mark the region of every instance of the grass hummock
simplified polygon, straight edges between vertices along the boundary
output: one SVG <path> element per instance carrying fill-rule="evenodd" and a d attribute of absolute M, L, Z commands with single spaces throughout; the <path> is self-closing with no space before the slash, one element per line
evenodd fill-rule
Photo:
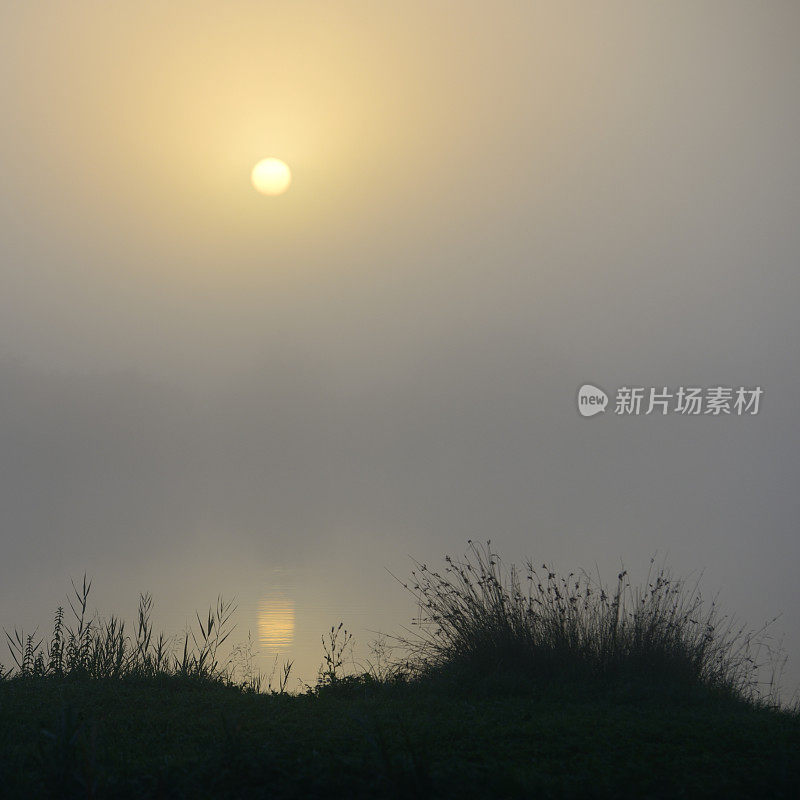
<path fill-rule="evenodd" d="M 611 588 L 582 570 L 564 575 L 544 563 L 539 569 L 529 560 L 521 573 L 513 564 L 507 570 L 491 547 L 469 542 L 469 550 L 461 561 L 447 556 L 442 574 L 416 562 L 409 582 L 402 583 L 416 597 L 420 610 L 416 634 L 401 639 L 420 675 L 458 672 L 464 676 L 513 675 L 527 682 L 571 681 L 613 683 L 640 681 L 657 686 L 681 684 L 688 689 L 709 691 L 758 705 L 779 706 L 779 679 L 786 657 L 768 634 L 777 616 L 755 631 L 720 611 L 716 597 L 706 604 L 700 590 L 700 580 L 677 579 L 653 558 L 643 584 L 633 586 L 624 567 Z"/>
<path fill-rule="evenodd" d="M 506 567 L 491 547 L 471 544 L 463 559 L 447 558 L 440 572 L 416 562 L 407 586 L 420 607 L 415 624 L 392 641 L 381 638 L 366 666 L 345 671 L 353 636 L 340 624 L 323 637 L 323 657 L 316 683 L 295 694 L 288 691 L 291 662 L 265 676 L 256 671 L 248 645 L 230 646 L 233 604 L 220 599 L 178 639 L 154 634 L 150 595 L 141 595 L 135 625 L 88 614 L 89 581 L 73 584 L 69 619 L 59 607 L 48 637 L 16 630 L 6 634 L 13 665 L 0 679 L 0 797 L 201 797 L 793 797 L 800 782 L 800 717 L 796 706 L 781 705 L 777 677 L 785 658 L 769 637 L 769 624 L 754 632 L 722 612 L 715 598 L 706 602 L 696 581 L 675 578 L 654 560 L 643 584 L 632 585 L 624 568 L 610 587 L 582 570 L 564 575 L 547 566 Z"/>

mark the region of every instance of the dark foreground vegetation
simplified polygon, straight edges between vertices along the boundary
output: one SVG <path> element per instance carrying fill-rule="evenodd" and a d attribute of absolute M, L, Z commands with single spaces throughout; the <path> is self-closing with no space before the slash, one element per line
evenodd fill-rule
<path fill-rule="evenodd" d="M 15 668 L 0 681 L 0 795 L 10 797 L 182 798 L 339 797 L 796 797 L 800 786 L 800 717 L 794 708 L 779 707 L 773 683 L 763 677 L 772 655 L 764 630 L 750 634 L 701 598 L 698 589 L 657 569 L 636 589 L 623 571 L 610 589 L 582 573 L 560 576 L 548 568 L 506 571 L 489 549 L 473 548 L 462 562 L 448 560 L 440 574 L 418 564 L 408 585 L 419 601 L 421 613 L 414 631 L 398 642 L 400 657 L 376 659 L 360 672 L 345 672 L 343 654 L 349 639 L 342 628 L 331 629 L 317 683 L 298 695 L 286 693 L 286 671 L 274 682 L 251 672 L 247 658 L 221 659 L 231 607 L 221 601 L 177 643 L 152 635 L 149 598 L 143 597 L 138 621 L 129 633 L 121 621 L 87 617 L 88 584 L 77 587 L 69 626 L 59 611 L 47 642 L 12 631 L 8 639 Z"/>

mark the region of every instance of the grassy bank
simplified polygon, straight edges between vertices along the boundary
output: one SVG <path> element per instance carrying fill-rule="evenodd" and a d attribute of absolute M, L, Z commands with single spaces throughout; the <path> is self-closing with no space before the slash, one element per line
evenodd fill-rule
<path fill-rule="evenodd" d="M 349 634 L 339 625 L 325 639 L 318 681 L 301 694 L 286 693 L 288 668 L 273 682 L 249 671 L 250 660 L 224 655 L 232 607 L 220 600 L 177 641 L 153 633 L 150 598 L 144 595 L 134 626 L 88 613 L 88 581 L 74 587 L 69 622 L 59 608 L 48 638 L 13 630 L 7 637 L 14 666 L 0 681 L 0 797 L 186 797 L 795 797 L 800 783 L 800 714 L 779 704 L 769 667 L 781 664 L 764 629 L 751 632 L 702 598 L 697 584 L 676 579 L 654 566 L 641 584 L 632 586 L 624 569 L 610 587 L 582 572 L 562 575 L 547 567 L 506 568 L 489 548 L 472 546 L 463 560 L 446 559 L 440 573 L 419 563 L 406 584 L 421 608 L 413 633 L 397 643 L 402 657 L 381 661 L 364 675 L 344 671 Z"/>
<path fill-rule="evenodd" d="M 800 782 L 800 720 L 795 716 L 709 696 L 656 693 L 649 687 L 553 687 L 530 692 L 463 689 L 435 683 L 389 685 L 356 680 L 301 696 L 250 694 L 231 687 L 180 679 L 79 681 L 47 678 L 0 683 L 0 792 L 7 797 L 462 797 L 793 797 Z"/>

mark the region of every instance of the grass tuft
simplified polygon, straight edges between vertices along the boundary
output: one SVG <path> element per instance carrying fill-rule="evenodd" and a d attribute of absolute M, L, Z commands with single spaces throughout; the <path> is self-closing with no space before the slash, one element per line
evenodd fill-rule
<path fill-rule="evenodd" d="M 506 566 L 490 546 L 471 543 L 465 556 L 458 560 L 447 556 L 441 573 L 415 561 L 410 582 L 403 583 L 418 601 L 420 612 L 414 632 L 400 640 L 420 676 L 466 676 L 511 675 L 532 683 L 567 679 L 582 682 L 629 682 L 652 687 L 678 686 L 712 691 L 757 704 L 778 705 L 778 678 L 785 659 L 779 647 L 775 647 L 767 632 L 776 618 L 754 632 L 720 610 L 716 597 L 706 602 L 700 591 L 699 582 L 676 578 L 653 558 L 644 583 L 632 585 L 624 568 L 610 587 L 582 570 L 564 574 L 545 564 L 540 568 L 528 560 L 523 570 Z"/>

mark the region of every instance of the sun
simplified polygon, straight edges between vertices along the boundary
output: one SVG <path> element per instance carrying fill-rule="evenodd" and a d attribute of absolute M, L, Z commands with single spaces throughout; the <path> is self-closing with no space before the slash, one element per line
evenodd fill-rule
<path fill-rule="evenodd" d="M 251 180 L 254 187 L 257 191 L 265 195 L 274 196 L 282 194 L 288 189 L 291 182 L 291 172 L 287 164 L 277 158 L 269 157 L 258 162 L 253 168 L 251 174 Z"/>

